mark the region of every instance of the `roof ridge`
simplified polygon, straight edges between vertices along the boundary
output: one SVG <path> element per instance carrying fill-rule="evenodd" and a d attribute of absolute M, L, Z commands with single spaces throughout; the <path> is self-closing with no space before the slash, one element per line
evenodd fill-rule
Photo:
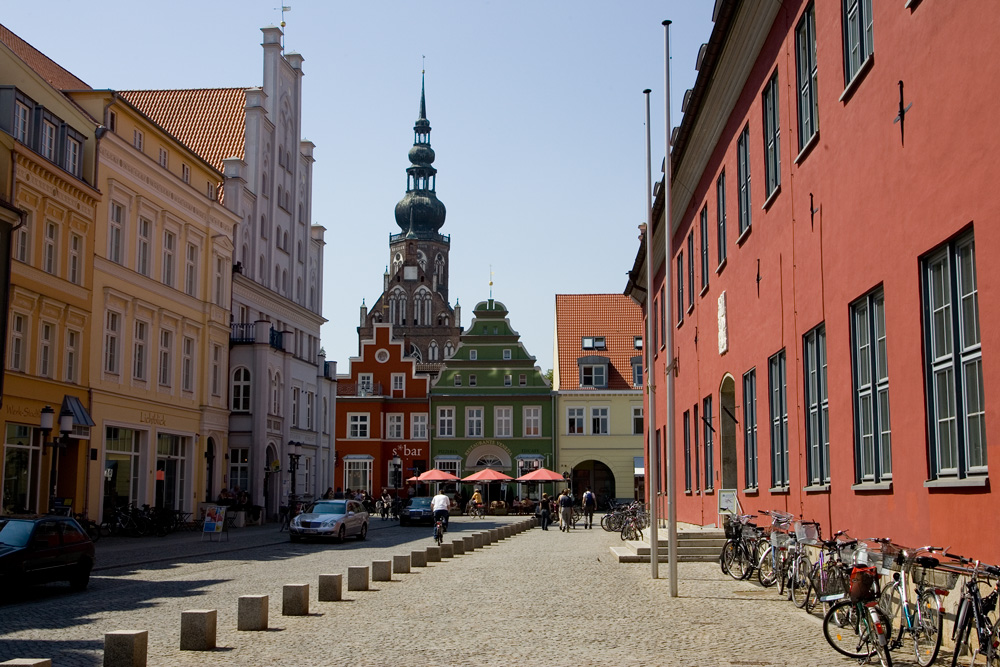
<path fill-rule="evenodd" d="M 41 51 L 19 36 L 4 25 L 0 23 L 0 40 L 20 59 L 37 74 L 43 78 L 52 86 L 60 90 L 81 89 L 92 90 L 91 86 L 47 56 Z M 56 71 L 51 71 L 49 67 L 39 68 L 38 64 L 51 66 Z M 40 60 L 40 63 L 31 62 L 36 59 Z"/>

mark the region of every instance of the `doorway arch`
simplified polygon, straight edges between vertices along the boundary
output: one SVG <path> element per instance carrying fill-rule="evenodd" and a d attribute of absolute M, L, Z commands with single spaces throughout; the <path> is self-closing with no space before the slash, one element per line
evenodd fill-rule
<path fill-rule="evenodd" d="M 735 415 L 735 380 L 732 375 L 726 374 L 721 382 L 720 391 L 720 421 L 721 431 L 720 440 L 722 475 L 722 488 L 729 489 L 738 489 L 738 467 L 736 437 L 737 423 Z"/>
<path fill-rule="evenodd" d="M 609 498 L 632 497 L 633 489 L 617 489 L 614 474 L 608 465 L 600 461 L 591 459 L 576 464 L 573 468 L 571 478 L 571 489 L 575 498 L 580 498 L 588 486 L 594 492 L 597 497 L 600 506 L 605 505 Z"/>

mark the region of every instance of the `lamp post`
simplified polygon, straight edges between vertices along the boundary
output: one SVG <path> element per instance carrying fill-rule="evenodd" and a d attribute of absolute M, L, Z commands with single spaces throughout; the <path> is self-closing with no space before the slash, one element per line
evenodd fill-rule
<path fill-rule="evenodd" d="M 301 455 L 301 444 L 295 441 L 291 441 L 288 443 L 289 471 L 290 469 L 291 482 L 290 497 L 295 497 L 297 488 L 296 483 L 296 473 Z"/>
<path fill-rule="evenodd" d="M 398 498 L 401 479 L 402 461 L 400 457 L 397 455 L 391 459 L 392 471 L 392 480 L 394 489 L 396 492 L 396 497 Z"/>
<path fill-rule="evenodd" d="M 68 445 L 69 435 L 73 429 L 73 412 L 66 408 L 62 409 L 59 416 L 59 425 L 60 437 L 50 441 L 49 437 L 54 425 L 54 409 L 47 405 L 41 410 L 39 426 L 43 434 L 43 447 L 52 446 L 50 477 L 49 512 L 53 510 L 57 495 L 58 479 L 58 452 Z"/>

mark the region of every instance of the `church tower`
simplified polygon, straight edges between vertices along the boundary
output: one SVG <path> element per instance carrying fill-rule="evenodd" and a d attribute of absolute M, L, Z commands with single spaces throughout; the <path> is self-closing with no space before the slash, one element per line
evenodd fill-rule
<path fill-rule="evenodd" d="M 431 127 L 427 118 L 424 79 L 422 75 L 419 115 L 414 127 L 414 145 L 409 149 L 406 192 L 395 208 L 395 220 L 401 232 L 389 236 L 389 262 L 383 278 L 383 292 L 370 311 L 362 304 L 358 343 L 372 337 L 373 325 L 380 322 L 393 323 L 394 338 L 403 341 L 405 353 L 417 359 L 418 370 L 435 375 L 457 347 L 462 330 L 460 323 L 460 307 L 449 305 L 448 287 L 450 237 L 439 232 L 445 221 L 446 208 L 436 195 L 436 169 L 433 165 L 435 154 L 430 144 Z"/>

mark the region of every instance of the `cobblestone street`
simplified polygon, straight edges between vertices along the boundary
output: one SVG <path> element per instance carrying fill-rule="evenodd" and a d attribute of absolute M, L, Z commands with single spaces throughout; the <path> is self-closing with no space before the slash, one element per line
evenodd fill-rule
<path fill-rule="evenodd" d="M 682 666 L 851 665 L 824 642 L 820 623 L 769 590 L 727 578 L 713 563 L 680 563 L 680 598 L 670 599 L 666 564 L 661 564 L 661 580 L 651 581 L 649 565 L 617 564 L 608 551 L 620 536 L 596 529 L 565 532 L 532 529 L 482 549 L 392 577 L 391 582 L 372 582 L 369 592 L 346 591 L 346 568 L 431 546 L 430 528 L 402 527 L 375 519 L 367 542 L 339 544 L 292 544 L 272 526 L 233 531 L 230 542 L 204 543 L 197 534 L 176 534 L 166 538 L 106 539 L 98 543 L 99 566 L 86 593 L 74 594 L 61 585 L 36 589 L 0 606 L 0 661 L 18 657 L 52 657 L 54 665 L 101 665 L 104 632 L 127 629 L 149 630 L 149 665 L 675 665 Z M 179 650 L 180 614 L 186 609 L 218 609 L 218 648 L 209 654 Z M 270 631 L 236 632 L 237 596 L 247 594 L 270 595 Z M 282 585 L 288 583 L 310 583 L 310 616 L 281 616 Z M 320 573 L 344 573 L 344 601 L 318 603 L 316 589 Z M 454 516 L 447 538 L 455 539 L 498 523 Z"/>

